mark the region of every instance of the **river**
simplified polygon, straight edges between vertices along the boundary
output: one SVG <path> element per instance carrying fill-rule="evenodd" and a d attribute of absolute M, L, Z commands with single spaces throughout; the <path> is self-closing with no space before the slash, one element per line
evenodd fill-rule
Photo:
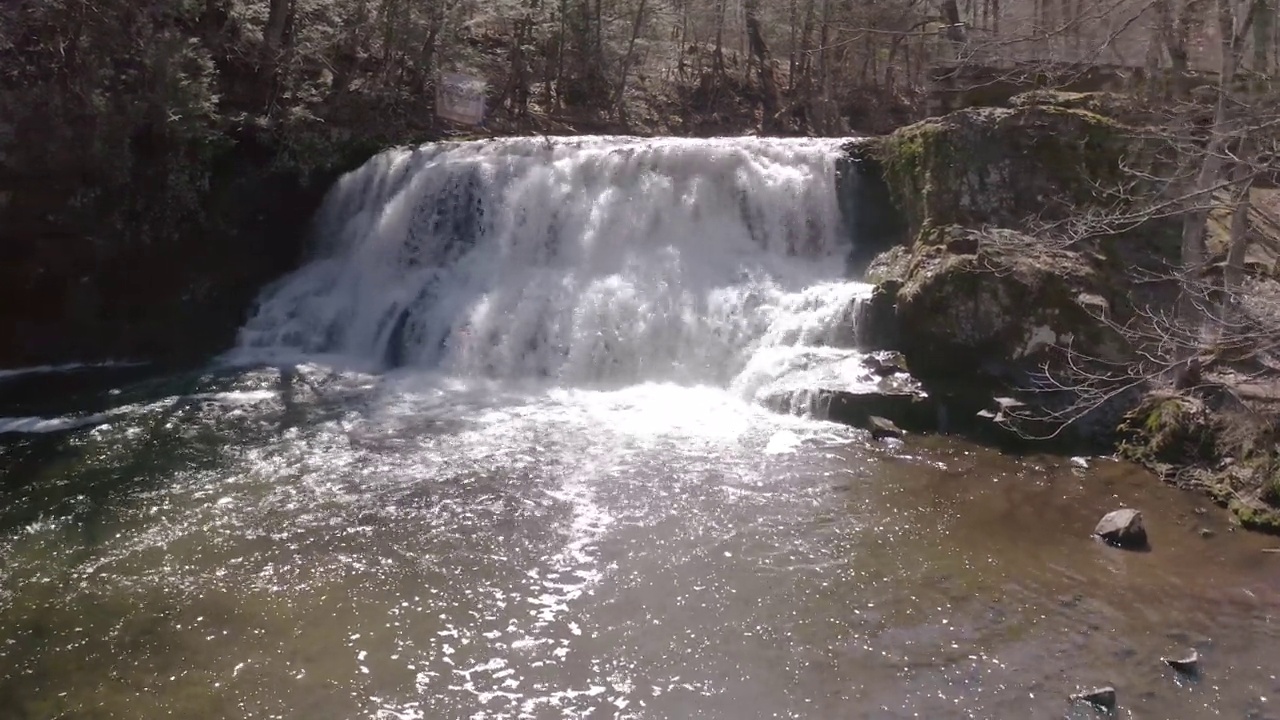
<path fill-rule="evenodd" d="M 266 289 L 236 348 L 198 371 L 158 373 L 145 367 L 51 368 L 0 379 L 0 713 L 13 718 L 863 718 L 996 718 L 1091 717 L 1066 697 L 1080 688 L 1113 683 L 1125 718 L 1274 718 L 1280 582 L 1267 539 L 1232 531 L 1222 510 L 1112 460 L 1006 456 L 944 436 L 875 444 L 861 431 L 761 407 L 797 371 L 858 357 L 849 310 L 868 287 L 847 277 L 854 238 L 841 214 L 834 141 L 572 139 L 516 140 L 389 151 L 338 183 L 317 219 L 314 256 L 297 272 Z M 1089 537 L 1099 515 L 1124 504 L 1143 509 L 1154 548 L 1141 554 L 1108 548 Z M 1196 648 L 1203 658 L 1200 678 L 1177 677 L 1159 658 Z"/>

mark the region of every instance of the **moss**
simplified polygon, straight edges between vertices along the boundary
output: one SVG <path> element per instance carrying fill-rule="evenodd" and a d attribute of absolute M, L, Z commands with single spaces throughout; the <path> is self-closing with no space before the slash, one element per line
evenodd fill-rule
<path fill-rule="evenodd" d="M 938 174 L 937 164 L 951 162 L 952 151 L 944 142 L 947 134 L 945 126 L 937 122 L 925 121 L 897 130 L 876 147 L 877 160 L 881 163 L 893 202 L 902 210 L 907 219 L 911 234 L 916 234 L 929 220 L 926 209 Z"/>
<path fill-rule="evenodd" d="M 1272 534 L 1280 535 L 1280 511 L 1270 508 L 1254 506 L 1237 499 L 1231 501 L 1230 508 L 1240 523 L 1245 529 Z"/>
<path fill-rule="evenodd" d="M 1096 193 L 1097 187 L 1119 180 L 1121 160 L 1130 144 L 1124 125 L 1089 110 L 1054 106 L 1031 106 L 1016 109 L 972 108 L 900 129 L 877 144 L 874 151 L 884 171 L 893 201 L 904 211 L 913 237 L 930 227 L 954 224 L 971 226 L 984 225 L 1020 228 L 1033 216 L 1043 217 L 1046 208 L 1063 217 L 1082 205 L 1110 202 Z"/>
<path fill-rule="evenodd" d="M 1182 396 L 1154 395 L 1149 397 L 1125 418 L 1121 431 L 1124 438 L 1120 450 L 1122 457 L 1150 466 L 1158 464 L 1177 465 L 1193 465 L 1211 461 L 1216 455 L 1215 431 L 1206 408 L 1197 400 Z"/>
<path fill-rule="evenodd" d="M 1214 503 L 1222 507 L 1229 507 L 1230 503 L 1234 500 L 1235 494 L 1229 483 L 1225 481 L 1207 484 L 1205 490 Z"/>

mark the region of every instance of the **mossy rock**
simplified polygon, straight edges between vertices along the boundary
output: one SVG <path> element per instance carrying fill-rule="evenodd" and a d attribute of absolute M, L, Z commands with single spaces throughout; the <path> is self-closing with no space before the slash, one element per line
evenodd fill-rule
<path fill-rule="evenodd" d="M 1144 125 L 1156 119 L 1150 112 L 1142 109 L 1142 104 L 1133 94 L 1105 92 L 1072 92 L 1049 90 L 1037 90 L 1014 96 L 1009 103 L 1011 107 L 1051 106 L 1065 109 L 1086 111 L 1129 125 Z"/>
<path fill-rule="evenodd" d="M 906 278 L 897 296 L 897 311 L 902 336 L 900 348 L 919 375 L 934 377 L 997 373 L 1003 369 L 1038 365 L 1053 349 L 1067 344 L 1095 356 L 1112 357 L 1120 353 L 1120 343 L 1094 315 L 1107 312 L 1112 292 L 1086 256 L 1069 250 L 1040 247 L 1034 238 L 1006 229 L 973 230 L 950 226 L 932 230 L 918 241 Z"/>
<path fill-rule="evenodd" d="M 1096 188 L 1120 180 L 1122 159 L 1133 143 L 1126 126 L 1089 110 L 1047 105 L 1034 105 L 1017 108 L 971 108 L 902 128 L 874 145 L 894 200 L 904 213 L 913 237 L 928 226 L 960 225 L 1023 228 L 1031 216 L 1046 220 L 1062 219 L 1078 207 L 1102 202 Z"/>
<path fill-rule="evenodd" d="M 1238 520 L 1241 526 L 1246 529 L 1271 534 L 1280 535 L 1280 509 L 1247 503 L 1239 499 L 1231 500 L 1229 507 Z"/>
<path fill-rule="evenodd" d="M 864 274 L 864 281 L 877 285 L 893 281 L 900 283 L 905 279 L 910 268 L 912 255 L 909 247 L 900 245 L 892 248 L 875 257 Z"/>
<path fill-rule="evenodd" d="M 1216 459 L 1217 433 L 1211 412 L 1200 399 L 1182 395 L 1158 393 L 1147 397 L 1131 412 L 1126 416 L 1121 428 L 1122 437 L 1121 456 L 1146 465 L 1190 466 L 1211 462 Z"/>

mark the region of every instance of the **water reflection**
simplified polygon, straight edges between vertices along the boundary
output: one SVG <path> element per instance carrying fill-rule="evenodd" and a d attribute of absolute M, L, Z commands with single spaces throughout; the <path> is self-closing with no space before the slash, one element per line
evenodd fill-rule
<path fill-rule="evenodd" d="M 1233 533 L 1220 511 L 1119 464 L 1096 460 L 1084 471 L 1058 458 L 1005 458 L 951 440 L 914 438 L 897 449 L 871 445 L 857 431 L 764 413 L 715 390 L 652 385 L 602 393 L 467 383 L 409 374 L 380 377 L 302 364 L 125 386 L 114 397 L 124 410 L 102 425 L 62 434 L 4 436 L 0 545 L 0 703 L 14 718 L 156 716 L 327 718 L 562 717 L 711 718 L 1088 717 L 1065 698 L 1082 687 L 1113 684 L 1132 718 L 1265 717 L 1280 685 L 1273 676 L 1279 581 L 1263 538 Z M 1100 514 L 1126 503 L 1144 509 L 1154 551 L 1127 554 L 1096 543 L 1088 534 Z M 1159 658 L 1194 647 L 1203 659 L 1200 681 L 1179 680 Z"/>

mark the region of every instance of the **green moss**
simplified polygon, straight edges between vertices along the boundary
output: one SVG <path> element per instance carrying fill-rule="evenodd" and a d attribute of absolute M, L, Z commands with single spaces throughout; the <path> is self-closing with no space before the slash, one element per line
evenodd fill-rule
<path fill-rule="evenodd" d="M 1231 501 L 1230 508 L 1239 521 L 1241 526 L 1250 530 L 1280 535 L 1280 511 L 1269 508 L 1264 508 L 1250 505 L 1237 499 Z"/>
<path fill-rule="evenodd" d="M 1018 228 L 1031 216 L 1042 216 L 1047 203 L 1059 215 L 1065 215 L 1082 205 L 1111 202 L 1096 190 L 1120 179 L 1121 163 L 1129 143 L 1125 126 L 1089 110 L 1054 106 L 1032 106 L 1015 109 L 973 108 L 905 127 L 882 139 L 874 150 L 894 202 L 902 209 L 914 237 L 932 225 L 991 225 Z"/>
<path fill-rule="evenodd" d="M 938 122 L 924 121 L 901 129 L 884 139 L 877 149 L 877 158 L 884 169 L 886 181 L 893 201 L 903 212 L 913 235 L 930 221 L 926 210 L 939 172 L 938 164 L 952 162 L 952 151 L 946 142 L 947 128 Z"/>
<path fill-rule="evenodd" d="M 1206 492 L 1214 502 L 1216 504 L 1222 507 L 1228 507 L 1235 497 L 1235 493 L 1227 482 L 1220 482 L 1218 483 L 1209 485 L 1205 488 Z"/>
<path fill-rule="evenodd" d="M 1258 496 L 1262 501 L 1272 506 L 1280 506 L 1280 469 L 1274 468 L 1268 468 Z"/>
<path fill-rule="evenodd" d="M 1125 438 L 1121 446 L 1121 454 L 1128 459 L 1150 466 L 1161 464 L 1179 466 L 1194 465 L 1210 461 L 1216 456 L 1215 431 L 1203 404 L 1193 399 L 1180 396 L 1154 395 L 1145 400 L 1127 416 L 1121 428 L 1121 434 Z"/>

